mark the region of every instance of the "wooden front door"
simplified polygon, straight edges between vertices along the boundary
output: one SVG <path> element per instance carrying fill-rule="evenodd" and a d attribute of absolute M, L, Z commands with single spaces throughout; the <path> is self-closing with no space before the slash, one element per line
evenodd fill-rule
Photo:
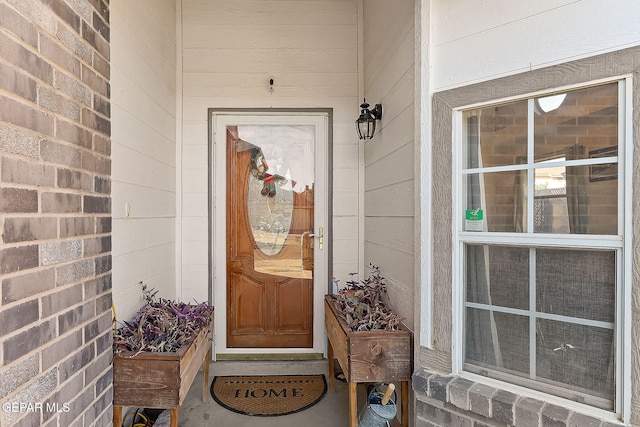
<path fill-rule="evenodd" d="M 226 242 L 227 264 L 226 280 L 227 312 L 227 348 L 309 348 L 313 346 L 314 292 L 313 278 L 314 264 L 314 204 L 313 137 L 305 126 L 226 126 Z"/>

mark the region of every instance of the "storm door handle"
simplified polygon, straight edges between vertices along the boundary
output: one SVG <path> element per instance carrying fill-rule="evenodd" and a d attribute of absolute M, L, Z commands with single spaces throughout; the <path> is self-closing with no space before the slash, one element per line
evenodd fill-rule
<path fill-rule="evenodd" d="M 323 238 L 324 240 L 323 233 L 323 227 L 320 227 L 319 229 L 319 233 L 317 234 L 313 232 L 313 231 L 309 233 L 309 237 L 314 237 L 319 239 L 319 250 L 323 250 Z"/>

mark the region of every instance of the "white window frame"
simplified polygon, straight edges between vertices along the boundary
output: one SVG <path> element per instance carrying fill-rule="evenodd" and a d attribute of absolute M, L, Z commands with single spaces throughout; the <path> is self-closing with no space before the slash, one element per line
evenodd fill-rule
<path fill-rule="evenodd" d="M 452 128 L 454 144 L 452 148 L 453 170 L 452 179 L 454 199 L 454 218 L 452 222 L 454 239 L 453 251 L 452 318 L 453 322 L 452 339 L 452 372 L 473 381 L 494 385 L 521 395 L 527 395 L 595 416 L 620 420 L 628 422 L 631 411 L 631 346 L 632 338 L 631 334 L 632 264 L 632 175 L 633 155 L 632 114 L 633 96 L 631 75 L 624 75 L 590 82 L 555 88 L 549 91 L 539 91 L 511 97 L 457 107 L 453 109 Z M 610 248 L 616 251 L 617 285 L 615 325 L 616 355 L 616 380 L 613 413 L 609 411 L 503 381 L 464 371 L 465 286 L 464 279 L 464 246 L 469 243 L 488 244 L 499 244 L 513 246 L 579 249 L 597 249 Z M 618 82 L 619 105 L 618 120 L 619 135 L 618 146 L 618 236 L 588 235 L 558 235 L 533 233 L 533 215 L 528 215 L 527 233 L 468 232 L 463 230 L 465 205 L 464 176 L 470 173 L 507 170 L 528 170 L 529 200 L 528 206 L 533 206 L 533 182 L 530 178 L 533 169 L 531 160 L 525 165 L 469 169 L 462 167 L 466 147 L 463 129 L 463 112 L 471 109 L 520 100 L 528 99 L 529 108 L 528 131 L 528 158 L 533 159 L 533 98 L 587 87 Z M 604 158 L 603 162 L 586 159 L 561 162 L 562 165 L 579 165 L 610 162 L 612 158 Z M 551 161 L 544 166 L 554 166 Z"/>

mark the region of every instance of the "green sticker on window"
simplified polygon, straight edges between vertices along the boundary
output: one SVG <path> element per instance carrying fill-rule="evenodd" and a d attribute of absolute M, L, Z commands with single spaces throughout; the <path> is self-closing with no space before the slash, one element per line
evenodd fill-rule
<path fill-rule="evenodd" d="M 470 210 L 466 210 L 465 215 L 465 231 L 483 231 L 483 210 L 479 209 L 472 209 Z"/>
<path fill-rule="evenodd" d="M 483 218 L 483 210 L 479 209 L 469 209 L 467 210 L 466 211 L 465 218 L 466 220 L 475 221 L 481 221 Z"/>

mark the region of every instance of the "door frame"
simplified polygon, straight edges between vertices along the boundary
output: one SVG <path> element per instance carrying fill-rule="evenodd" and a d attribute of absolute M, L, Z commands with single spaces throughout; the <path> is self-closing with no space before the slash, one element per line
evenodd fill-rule
<path fill-rule="evenodd" d="M 281 109 L 209 108 L 208 113 L 208 131 L 209 135 L 208 154 L 209 182 L 208 194 L 209 200 L 209 281 L 208 286 L 210 303 L 215 306 L 214 339 L 214 360 L 217 355 L 245 356 L 270 354 L 276 358 L 280 355 L 298 355 L 303 358 L 313 355 L 326 355 L 326 336 L 324 325 L 324 295 L 330 291 L 332 270 L 332 109 Z M 324 227 L 324 249 L 320 252 L 318 240 L 314 238 L 314 287 L 313 346 L 309 348 L 228 348 L 226 333 L 227 328 L 226 197 L 226 126 L 250 124 L 312 125 L 316 127 L 318 136 L 315 148 L 315 196 L 314 223 L 317 231 L 320 226 Z"/>

